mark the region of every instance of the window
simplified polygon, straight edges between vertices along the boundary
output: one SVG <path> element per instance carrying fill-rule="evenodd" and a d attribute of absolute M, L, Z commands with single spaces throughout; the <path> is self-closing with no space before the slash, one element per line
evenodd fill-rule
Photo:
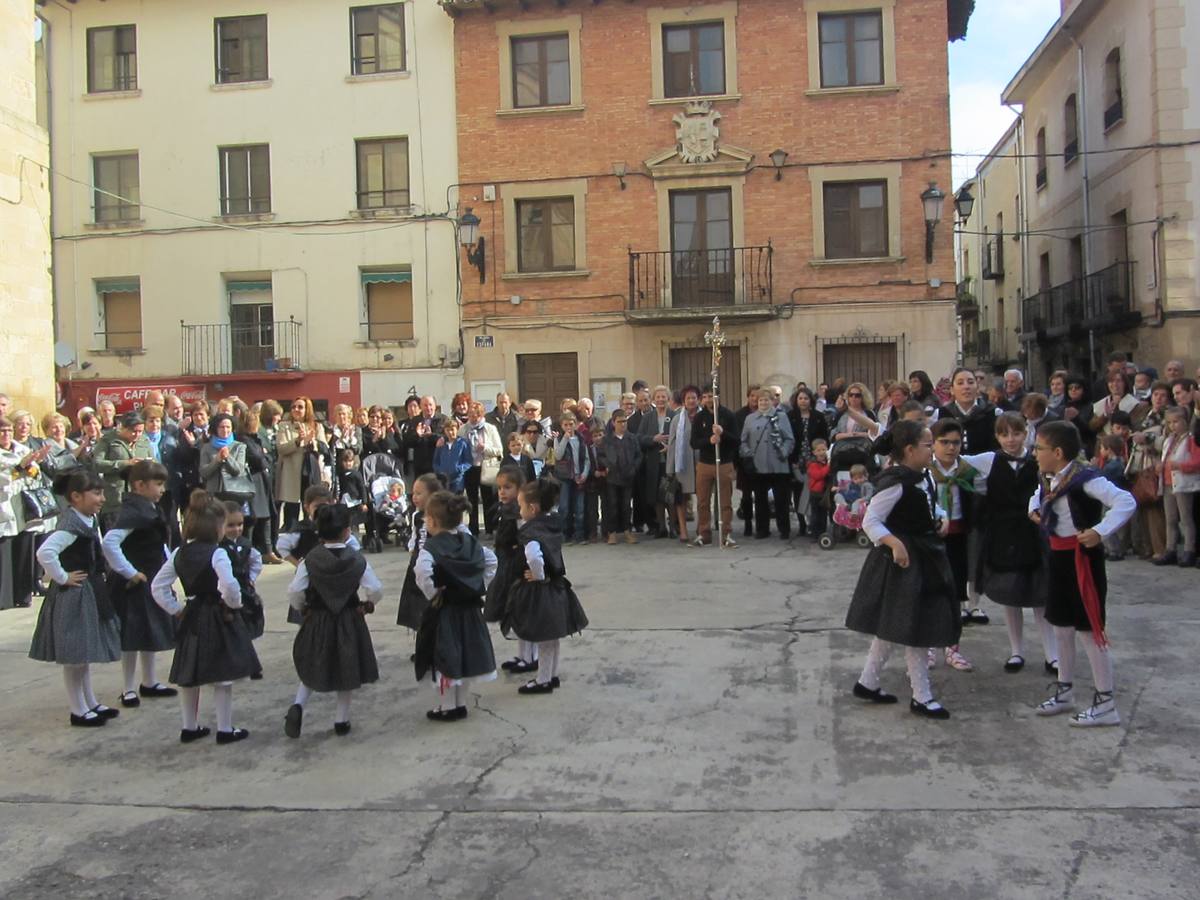
<path fill-rule="evenodd" d="M 384 272 L 362 272 L 366 334 L 369 341 L 413 340 L 413 309 L 411 273 L 403 269 Z"/>
<path fill-rule="evenodd" d="M 861 12 L 845 14 L 823 14 L 819 16 L 821 86 L 825 88 L 876 85 L 883 85 L 883 35 L 882 14 L 878 12 Z"/>
<path fill-rule="evenodd" d="M 824 204 L 825 256 L 828 259 L 868 258 L 886 257 L 889 253 L 888 238 L 887 181 L 864 181 L 858 182 L 827 183 L 823 186 Z"/>
<path fill-rule="evenodd" d="M 664 26 L 662 30 L 663 44 L 664 87 L 665 97 L 682 97 L 725 94 L 725 69 L 724 22 Z"/>
<path fill-rule="evenodd" d="M 351 10 L 352 48 L 352 72 L 356 75 L 404 71 L 406 67 L 404 19 L 404 5 L 400 3 L 355 8 Z"/>
<path fill-rule="evenodd" d="M 96 286 L 99 302 L 99 336 L 103 338 L 101 348 L 109 350 L 142 349 L 142 336 L 140 298 L 140 280 L 135 278 L 97 282 Z"/>
<path fill-rule="evenodd" d="M 1067 99 L 1064 105 L 1064 167 L 1074 161 L 1078 154 L 1078 119 L 1076 94 L 1071 94 Z"/>
<path fill-rule="evenodd" d="M 527 108 L 571 104 L 571 76 L 569 52 L 569 38 L 567 34 L 556 34 L 511 38 L 513 108 Z"/>
<path fill-rule="evenodd" d="M 223 84 L 263 81 L 268 78 L 267 33 L 267 15 L 215 19 L 216 83 Z"/>
<path fill-rule="evenodd" d="M 1045 127 L 1037 129 L 1036 138 L 1036 174 L 1035 179 L 1036 189 L 1040 190 L 1046 187 L 1047 183 L 1047 155 Z"/>
<path fill-rule="evenodd" d="M 361 210 L 372 209 L 406 207 L 410 204 L 407 138 L 385 138 L 356 141 L 357 155 L 357 208 Z"/>
<path fill-rule="evenodd" d="M 570 271 L 576 269 L 575 248 L 575 218 L 574 199 L 569 197 L 518 200 L 516 205 L 518 226 L 518 272 Z"/>
<path fill-rule="evenodd" d="M 727 188 L 670 191 L 669 196 L 669 210 L 671 229 L 671 306 L 676 307 L 730 305 L 735 302 L 735 253 L 733 249 L 733 208 L 732 191 Z"/>
<path fill-rule="evenodd" d="M 272 282 L 268 281 L 240 282 L 229 280 L 226 284 L 230 307 L 230 347 L 232 368 L 233 372 L 260 371 L 266 368 L 267 360 L 275 358 L 275 343 Z"/>
<path fill-rule="evenodd" d="M 137 80 L 136 27 L 131 25 L 87 29 L 87 89 L 89 93 L 137 90 Z"/>
<path fill-rule="evenodd" d="M 119 155 L 99 156 L 93 157 L 94 179 L 94 223 L 106 223 L 137 221 L 140 217 L 139 159 L 137 153 Z"/>
<path fill-rule="evenodd" d="M 271 207 L 269 145 L 253 145 L 219 148 L 221 197 L 221 215 L 226 216 L 270 213 Z"/>
<path fill-rule="evenodd" d="M 1121 84 L 1121 57 L 1120 48 L 1114 48 L 1108 55 L 1105 62 L 1104 77 L 1104 126 L 1106 130 L 1123 120 L 1123 96 Z"/>

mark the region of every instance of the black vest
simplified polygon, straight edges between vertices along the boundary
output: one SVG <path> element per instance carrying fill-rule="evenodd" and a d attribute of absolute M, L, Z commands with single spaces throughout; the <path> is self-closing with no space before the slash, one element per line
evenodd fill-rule
<path fill-rule="evenodd" d="M 321 542 L 313 524 L 308 521 L 297 526 L 294 533 L 299 535 L 296 545 L 292 552 L 292 557 L 302 561 L 312 549 Z"/>
<path fill-rule="evenodd" d="M 214 544 L 195 541 L 186 544 L 177 551 L 174 562 L 175 569 L 187 597 L 214 602 L 221 602 L 218 578 L 212 564 L 213 553 L 219 548 Z"/>
<path fill-rule="evenodd" d="M 566 572 L 562 551 L 562 536 L 559 518 L 553 513 L 544 513 L 537 518 L 526 523 L 519 531 L 519 537 L 522 547 L 537 540 L 543 557 L 545 574 L 547 579 L 564 576 Z"/>

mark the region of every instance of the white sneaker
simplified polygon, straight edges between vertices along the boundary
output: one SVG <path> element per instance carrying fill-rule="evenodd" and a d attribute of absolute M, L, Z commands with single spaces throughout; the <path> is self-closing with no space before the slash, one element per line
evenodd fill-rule
<path fill-rule="evenodd" d="M 1092 706 L 1076 714 L 1069 722 L 1070 726 L 1085 727 L 1115 726 L 1120 724 L 1120 718 L 1115 706 L 1115 702 L 1112 692 L 1095 692 Z"/>
<path fill-rule="evenodd" d="M 1073 697 L 1072 683 L 1055 682 L 1053 694 L 1036 708 L 1036 714 L 1040 716 L 1052 716 L 1066 713 L 1076 709 Z"/>

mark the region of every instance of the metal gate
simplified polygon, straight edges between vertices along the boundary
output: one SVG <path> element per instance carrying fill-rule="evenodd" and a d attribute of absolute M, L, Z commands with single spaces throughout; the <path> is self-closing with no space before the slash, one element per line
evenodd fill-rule
<path fill-rule="evenodd" d="M 694 347 L 674 347 L 669 349 L 669 384 L 673 391 L 690 384 L 702 387 L 711 380 L 712 352 L 709 346 Z M 722 357 L 719 388 L 722 405 L 735 410 L 744 402 L 740 346 L 732 343 L 725 346 Z"/>
<path fill-rule="evenodd" d="M 862 382 L 873 392 L 882 381 L 902 378 L 904 336 L 872 336 L 855 335 L 838 338 L 817 338 L 818 359 L 821 367 L 820 382 L 831 383 L 838 378 L 844 378 L 847 383 Z"/>

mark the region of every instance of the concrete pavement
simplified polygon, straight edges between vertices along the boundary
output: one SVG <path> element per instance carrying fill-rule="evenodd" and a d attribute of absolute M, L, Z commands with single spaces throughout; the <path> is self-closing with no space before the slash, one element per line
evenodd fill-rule
<path fill-rule="evenodd" d="M 870 707 L 849 696 L 869 641 L 840 627 L 863 553 L 849 544 L 824 553 L 807 542 L 770 539 L 728 551 L 688 549 L 667 541 L 567 549 L 567 566 L 594 627 L 563 645 L 562 689 L 549 696 L 520 697 L 515 677 L 473 687 L 471 717 L 452 726 L 425 720 L 434 691 L 412 681 L 410 635 L 392 624 L 407 555 L 395 549 L 369 558 L 389 588 L 389 599 L 371 619 L 383 680 L 355 696 L 350 737 L 332 735 L 333 697 L 312 700 L 300 741 L 284 738 L 281 719 L 295 689 L 283 595 L 290 567 L 268 567 L 260 585 L 268 604 L 268 632 L 258 644 L 267 677 L 235 687 L 235 722 L 253 732 L 241 745 L 179 745 L 176 701 L 147 701 L 96 732 L 68 728 L 59 669 L 25 658 L 36 609 L 0 614 L 0 727 L 6 751 L 0 773 L 0 897 L 30 897 L 379 897 L 1195 897 L 1200 857 L 1200 693 L 1194 673 L 1200 642 L 1197 573 L 1127 562 L 1111 566 L 1110 628 L 1116 660 L 1122 728 L 1086 731 L 1031 714 L 1045 689 L 1035 628 L 1027 622 L 1027 669 L 1014 676 L 1001 671 L 1009 650 L 998 607 L 991 625 L 967 630 L 962 644 L 977 672 L 936 671 L 934 688 L 954 718 L 939 724 L 910 715 L 902 660 L 892 660 L 883 683 L 903 698 L 896 707 Z M 115 706 L 121 683 L 118 664 L 93 670 L 101 699 Z M 498 660 L 512 648 L 496 634 Z M 1087 669 L 1076 681 L 1091 696 Z M 212 718 L 207 691 L 201 717 Z"/>

